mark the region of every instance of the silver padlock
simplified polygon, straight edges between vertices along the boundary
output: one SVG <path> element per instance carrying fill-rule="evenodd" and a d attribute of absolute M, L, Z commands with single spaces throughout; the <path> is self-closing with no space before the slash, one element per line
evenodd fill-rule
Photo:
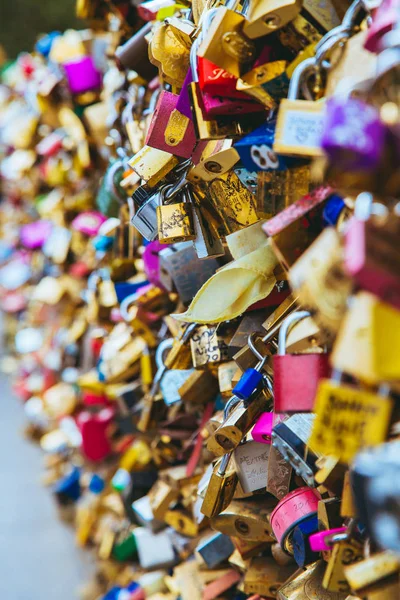
<path fill-rule="evenodd" d="M 298 413 L 275 426 L 272 431 L 272 444 L 281 454 L 286 461 L 292 466 L 295 471 L 305 482 L 310 487 L 315 487 L 316 483 L 314 477 L 314 473 L 316 469 L 315 464 L 318 456 L 312 452 L 309 447 L 307 454 L 305 452 L 308 440 L 311 434 L 313 423 L 315 418 L 315 414 L 307 413 Z"/>
<path fill-rule="evenodd" d="M 213 569 L 221 563 L 229 558 L 235 549 L 230 537 L 220 532 L 216 532 L 201 540 L 201 542 L 197 545 L 196 550 L 203 560 L 209 569 Z"/>
<path fill-rule="evenodd" d="M 174 244 L 159 253 L 160 263 L 160 281 L 164 287 L 164 279 L 167 285 L 170 277 L 176 290 L 184 304 L 188 304 L 197 292 L 202 286 L 216 271 L 221 266 L 215 258 L 211 258 L 207 260 L 200 260 L 198 257 L 191 241 Z M 170 291 L 174 291 L 167 288 Z"/>
<path fill-rule="evenodd" d="M 144 569 L 155 569 L 173 565 L 176 561 L 174 550 L 171 540 L 166 532 L 154 533 L 150 530 L 144 527 L 139 527 L 134 530 L 133 534 L 136 542 L 140 566 Z"/>
<path fill-rule="evenodd" d="M 131 506 L 136 519 L 139 524 L 150 529 L 154 533 L 163 529 L 165 525 L 163 522 L 156 519 L 153 514 L 150 503 L 149 497 L 150 496 L 146 495 L 141 498 L 133 502 Z"/>
<path fill-rule="evenodd" d="M 164 362 L 164 357 L 172 347 L 173 343 L 173 339 L 171 338 L 160 343 L 155 354 L 156 365 L 158 370 L 165 369 L 161 380 L 160 381 L 160 390 L 166 405 L 171 406 L 181 401 L 181 397 L 179 393 L 179 389 L 187 380 L 194 370 L 195 369 L 181 370 L 175 369 L 169 370 L 165 368 Z"/>
<path fill-rule="evenodd" d="M 160 204 L 160 190 L 153 191 L 148 189 L 146 186 L 140 186 L 134 193 L 132 197 L 135 206 L 137 210 L 131 220 L 131 223 L 146 240 L 153 241 L 158 239 L 157 208 Z"/>
<path fill-rule="evenodd" d="M 270 450 L 270 445 L 260 443 L 253 441 L 249 441 L 240 445 L 234 450 L 233 457 L 239 481 L 245 493 L 252 493 L 261 490 L 265 490 L 267 484 L 268 470 L 268 462 Z"/>

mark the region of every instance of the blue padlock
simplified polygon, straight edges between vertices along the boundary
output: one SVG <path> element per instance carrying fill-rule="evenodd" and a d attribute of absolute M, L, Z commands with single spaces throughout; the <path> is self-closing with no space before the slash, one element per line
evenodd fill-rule
<path fill-rule="evenodd" d="M 262 356 L 255 346 L 253 338 L 255 333 L 251 333 L 248 338 L 248 345 L 251 350 L 259 360 L 259 362 L 255 368 L 249 368 L 245 371 L 236 385 L 233 389 L 233 394 L 242 400 L 248 400 L 254 392 L 260 385 L 265 380 L 265 376 L 262 370 L 269 355 Z"/>
<path fill-rule="evenodd" d="M 291 541 L 294 558 L 298 566 L 302 568 L 318 560 L 320 556 L 318 552 L 311 551 L 309 540 L 309 536 L 317 532 L 318 532 L 318 519 L 316 514 L 298 523 L 294 529 Z"/>
<path fill-rule="evenodd" d="M 69 502 L 74 502 L 78 500 L 81 494 L 80 475 L 80 471 L 77 467 L 73 467 L 72 471 L 67 475 L 58 480 L 54 486 L 53 491 L 56 496 L 62 503 Z"/>
<path fill-rule="evenodd" d="M 338 195 L 332 195 L 326 202 L 324 206 L 323 213 L 323 220 L 325 225 L 331 226 L 335 226 L 341 213 L 345 206 L 343 199 Z"/>
<path fill-rule="evenodd" d="M 62 35 L 60 31 L 53 31 L 39 38 L 35 45 L 35 50 L 42 55 L 47 58 L 50 53 L 51 49 L 53 43 L 56 38 Z"/>
<path fill-rule="evenodd" d="M 275 135 L 276 121 L 270 121 L 265 123 L 249 134 L 237 141 L 234 146 L 238 153 L 243 164 L 248 171 L 281 171 L 291 167 L 294 167 L 301 163 L 299 159 L 281 156 L 275 153 L 273 149 Z"/>
<path fill-rule="evenodd" d="M 113 245 L 114 241 L 114 237 L 110 236 L 106 236 L 98 235 L 100 236 L 96 236 L 93 240 L 92 243 L 96 251 L 100 251 L 103 252 L 109 250 Z"/>

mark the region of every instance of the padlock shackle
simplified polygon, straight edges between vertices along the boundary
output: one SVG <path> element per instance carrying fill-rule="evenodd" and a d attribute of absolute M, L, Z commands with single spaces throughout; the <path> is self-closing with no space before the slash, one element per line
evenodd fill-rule
<path fill-rule="evenodd" d="M 287 98 L 290 100 L 297 100 L 299 97 L 301 83 L 303 78 L 307 72 L 317 69 L 318 65 L 315 57 L 311 57 L 301 62 L 295 69 L 290 80 L 288 94 Z"/>
<path fill-rule="evenodd" d="M 106 176 L 106 187 L 111 190 L 114 195 L 118 201 L 120 205 L 124 204 L 126 200 L 126 196 L 122 194 L 121 190 L 119 188 L 115 183 L 114 178 L 119 170 L 125 171 L 125 167 L 123 159 L 120 159 L 115 161 L 111 167 L 107 171 Z"/>
<path fill-rule="evenodd" d="M 286 351 L 286 340 L 289 330 L 294 324 L 303 319 L 311 316 L 311 313 L 308 311 L 296 311 L 288 316 L 283 322 L 280 328 L 278 342 L 278 355 L 285 355 Z"/>
<path fill-rule="evenodd" d="M 224 419 L 225 421 L 228 417 L 232 409 L 236 407 L 242 400 L 236 396 L 234 394 L 227 403 L 224 408 Z"/>
<path fill-rule="evenodd" d="M 164 355 L 167 349 L 169 351 L 172 347 L 174 342 L 174 338 L 169 338 L 167 339 L 162 341 L 158 346 L 155 354 L 155 358 L 157 369 L 162 369 L 160 368 L 165 367 L 164 360 Z"/>
<path fill-rule="evenodd" d="M 137 292 L 134 293 L 129 295 L 124 298 L 120 304 L 120 314 L 124 321 L 129 323 L 130 321 L 130 317 L 128 309 L 137 299 Z"/>
<path fill-rule="evenodd" d="M 230 459 L 232 455 L 232 452 L 229 453 L 224 455 L 223 456 L 219 465 L 219 467 L 217 473 L 222 476 L 225 475 Z"/>

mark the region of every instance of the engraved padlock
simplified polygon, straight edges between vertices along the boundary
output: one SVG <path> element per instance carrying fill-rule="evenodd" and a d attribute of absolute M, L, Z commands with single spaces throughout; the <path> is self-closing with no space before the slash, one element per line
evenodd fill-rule
<path fill-rule="evenodd" d="M 319 102 L 299 99 L 300 87 L 305 77 L 312 72 L 318 72 L 318 67 L 315 58 L 305 60 L 298 65 L 294 71 L 289 86 L 288 98 L 283 100 L 279 108 L 273 150 L 279 154 L 308 157 L 321 156 L 320 142 L 323 128 L 323 102 Z"/>
<path fill-rule="evenodd" d="M 183 196 L 180 202 L 179 197 L 182 187 L 186 185 L 186 175 L 184 174 L 182 180 L 176 185 L 165 186 L 160 192 L 161 203 L 156 210 L 157 214 L 158 236 L 160 243 L 169 244 L 191 240 L 195 239 L 195 234 L 193 222 L 192 207 L 187 196 Z M 178 201 L 174 201 L 177 196 Z"/>

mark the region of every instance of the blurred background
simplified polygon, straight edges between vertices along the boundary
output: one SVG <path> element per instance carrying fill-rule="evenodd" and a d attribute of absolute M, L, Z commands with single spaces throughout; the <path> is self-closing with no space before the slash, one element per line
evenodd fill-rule
<path fill-rule="evenodd" d="M 9 0 L 1 3 L 0 18 L 0 43 L 4 48 L 9 58 L 14 58 L 20 51 L 31 51 L 35 40 L 39 34 L 55 30 L 62 31 L 71 27 L 83 28 L 85 23 L 75 18 L 75 6 L 76 0 Z"/>

